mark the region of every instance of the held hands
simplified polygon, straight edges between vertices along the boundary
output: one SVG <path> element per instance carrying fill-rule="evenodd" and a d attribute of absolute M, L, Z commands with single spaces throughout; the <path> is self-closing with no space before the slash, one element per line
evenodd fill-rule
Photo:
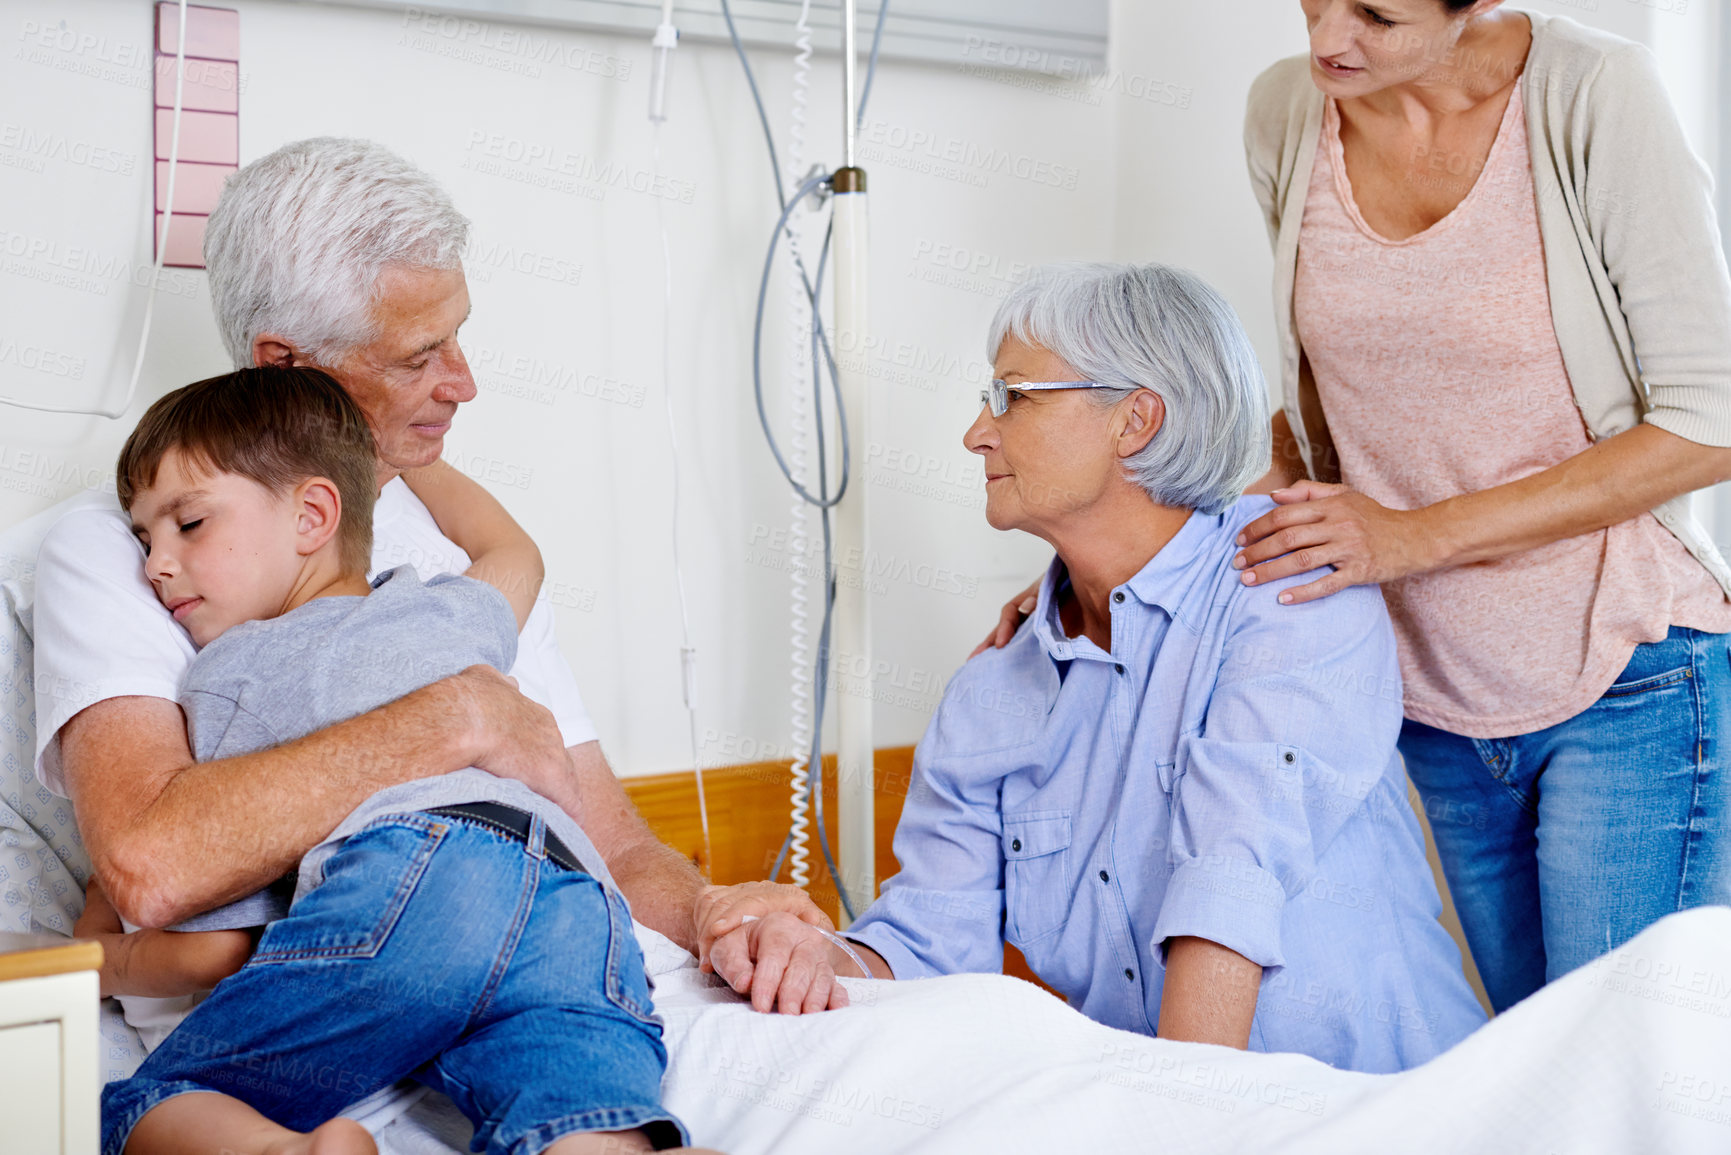
<path fill-rule="evenodd" d="M 738 994 L 749 995 L 753 1008 L 762 1013 L 805 1014 L 844 1008 L 849 1004 L 847 993 L 838 981 L 835 959 L 840 953 L 814 925 L 782 910 L 751 920 L 714 942 L 704 966 L 723 978 Z"/>
<path fill-rule="evenodd" d="M 1278 506 L 1245 526 L 1237 541 L 1242 548 L 1232 562 L 1245 584 L 1258 584 L 1332 565 L 1333 574 L 1280 593 L 1281 603 L 1297 604 L 1320 599 L 1353 585 L 1380 583 L 1441 567 L 1442 562 L 1435 534 L 1426 524 L 1422 511 L 1392 510 L 1347 487 L 1305 480 L 1269 494 Z"/>
<path fill-rule="evenodd" d="M 798 887 L 767 882 L 751 882 L 728 887 L 712 886 L 701 892 L 693 909 L 700 967 L 723 978 L 737 993 L 749 995 L 756 1011 L 790 1014 L 811 1013 L 848 1006 L 848 995 L 836 980 L 835 949 L 822 933 L 835 929 L 829 917 Z"/>
<path fill-rule="evenodd" d="M 800 887 L 764 881 L 755 881 L 729 886 L 711 885 L 701 891 L 694 905 L 693 918 L 700 968 L 706 972 L 715 972 L 711 951 L 718 940 L 746 925 L 750 921 L 778 912 L 790 915 L 799 921 L 829 931 L 835 930 L 833 922 Z"/>

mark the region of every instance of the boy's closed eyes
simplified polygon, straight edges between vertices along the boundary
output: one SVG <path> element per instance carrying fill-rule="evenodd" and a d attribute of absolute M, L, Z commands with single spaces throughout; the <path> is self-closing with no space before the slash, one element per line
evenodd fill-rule
<path fill-rule="evenodd" d="M 341 505 L 334 485 L 322 478 L 312 478 L 281 495 L 240 474 L 202 470 L 177 449 L 164 454 L 151 485 L 138 493 L 131 506 L 134 533 L 146 549 L 145 572 L 161 601 L 201 648 L 229 628 L 244 621 L 273 618 L 286 611 L 308 576 L 306 562 L 335 532 Z"/>

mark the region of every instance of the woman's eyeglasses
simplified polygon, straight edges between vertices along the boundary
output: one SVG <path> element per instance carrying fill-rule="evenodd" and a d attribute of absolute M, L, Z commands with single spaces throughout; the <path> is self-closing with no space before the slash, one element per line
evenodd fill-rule
<path fill-rule="evenodd" d="M 1019 382 L 1013 386 L 1001 379 L 995 379 L 990 384 L 989 388 L 981 391 L 981 404 L 988 407 L 994 417 L 1003 416 L 1007 410 L 1010 393 L 1049 390 L 1104 388 L 1122 388 L 1092 381 L 1034 382 Z"/>

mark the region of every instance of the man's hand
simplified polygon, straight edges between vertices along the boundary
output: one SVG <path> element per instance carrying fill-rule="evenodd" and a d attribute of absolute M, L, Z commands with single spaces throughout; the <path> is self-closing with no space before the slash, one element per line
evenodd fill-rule
<path fill-rule="evenodd" d="M 737 930 L 751 917 L 761 919 L 775 912 L 790 914 L 802 922 L 829 931 L 834 931 L 834 924 L 827 914 L 818 908 L 803 889 L 789 885 L 760 881 L 727 886 L 708 886 L 698 895 L 693 912 L 697 955 L 702 971 L 713 971 L 711 949 L 716 940 Z"/>
<path fill-rule="evenodd" d="M 715 942 L 709 958 L 713 968 L 737 993 L 750 996 L 753 1008 L 760 1012 L 777 1011 L 784 1014 L 811 1013 L 848 1006 L 847 992 L 837 981 L 836 959 L 843 956 L 813 925 L 788 913 L 777 911 L 749 922 Z"/>
<path fill-rule="evenodd" d="M 565 805 L 574 789 L 571 763 L 552 712 L 522 694 L 515 680 L 486 665 L 474 665 L 440 683 L 454 697 L 454 706 L 466 720 L 466 747 L 471 753 L 469 764 L 504 778 L 516 779 L 550 800 Z"/>
<path fill-rule="evenodd" d="M 1024 590 L 1012 597 L 1001 609 L 999 622 L 993 630 L 969 655 L 970 659 L 990 648 L 1001 648 L 1012 639 L 1020 625 L 1035 609 L 1042 579 L 1038 579 Z"/>

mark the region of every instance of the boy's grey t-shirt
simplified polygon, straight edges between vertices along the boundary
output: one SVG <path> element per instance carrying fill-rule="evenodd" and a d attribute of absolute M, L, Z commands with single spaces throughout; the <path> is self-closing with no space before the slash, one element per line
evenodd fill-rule
<path fill-rule="evenodd" d="M 510 670 L 517 646 L 516 620 L 503 595 L 483 582 L 456 575 L 438 575 L 423 584 L 406 564 L 377 575 L 370 595 L 320 597 L 278 618 L 235 625 L 203 649 L 191 667 L 180 695 L 195 758 L 209 761 L 270 748 L 368 712 L 477 663 Z M 302 860 L 295 898 L 320 885 L 323 864 L 344 839 L 380 816 L 482 801 L 496 802 L 540 815 L 593 875 L 613 886 L 601 857 L 582 830 L 562 809 L 521 783 L 471 768 L 387 787 L 367 799 Z M 265 891 L 178 926 L 186 930 L 260 925 L 286 913 L 286 893 Z"/>

